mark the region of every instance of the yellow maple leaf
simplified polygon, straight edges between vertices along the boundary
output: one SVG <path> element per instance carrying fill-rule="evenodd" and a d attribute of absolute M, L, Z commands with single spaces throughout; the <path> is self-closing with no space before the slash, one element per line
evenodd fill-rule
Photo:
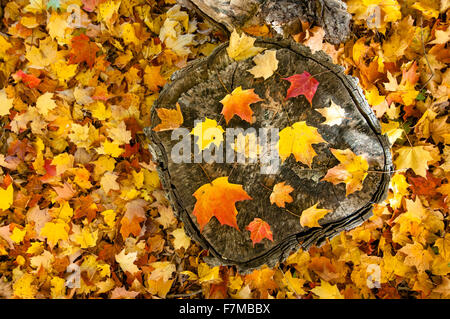
<path fill-rule="evenodd" d="M 113 171 L 115 167 L 116 161 L 115 159 L 107 155 L 101 155 L 96 161 L 92 162 L 95 166 L 94 170 L 94 174 L 98 176 L 103 174 L 104 172 L 109 171 Z"/>
<path fill-rule="evenodd" d="M 402 136 L 404 131 L 400 126 L 399 122 L 395 121 L 388 121 L 388 123 L 383 123 L 382 121 L 381 126 L 382 134 L 386 134 L 388 138 L 391 145 L 393 145 L 397 139 L 401 137 Z"/>
<path fill-rule="evenodd" d="M 332 210 L 324 209 L 320 209 L 316 207 L 320 203 L 316 203 L 316 204 L 302 211 L 300 219 L 300 224 L 304 227 L 323 227 L 317 222 Z"/>
<path fill-rule="evenodd" d="M 426 177 L 426 172 L 428 168 L 428 161 L 432 161 L 433 158 L 428 150 L 423 146 L 405 146 L 396 150 L 396 153 L 398 153 L 398 157 L 394 162 L 398 170 L 403 169 L 407 169 L 411 168 L 418 176 Z"/>
<path fill-rule="evenodd" d="M 74 156 L 65 152 L 54 157 L 52 161 L 51 160 L 51 165 L 55 165 L 56 167 L 56 174 L 58 175 L 62 174 L 67 170 L 73 167 L 74 161 Z"/>
<path fill-rule="evenodd" d="M 113 157 L 118 157 L 125 151 L 122 147 L 121 149 L 120 146 L 117 142 L 111 142 L 107 140 L 108 141 L 103 142 L 100 147 L 96 149 L 99 154 L 103 154 L 112 156 Z"/>
<path fill-rule="evenodd" d="M 49 111 L 50 111 L 57 107 L 56 102 L 52 99 L 54 94 L 50 92 L 47 92 L 40 96 L 39 96 L 36 102 L 36 107 L 37 109 L 44 117 L 48 115 Z"/>
<path fill-rule="evenodd" d="M 362 189 L 363 187 L 363 182 L 368 173 L 369 164 L 368 163 L 364 156 L 355 154 L 350 149 L 340 150 L 331 148 L 330 150 L 335 157 L 339 160 L 340 164 L 328 170 L 326 176 L 320 181 L 327 181 L 332 183 L 335 185 L 341 183 L 346 183 L 346 196 Z"/>
<path fill-rule="evenodd" d="M 24 11 L 36 14 L 41 12 L 46 11 L 47 0 L 29 0 L 29 3 L 26 7 L 25 5 Z"/>
<path fill-rule="evenodd" d="M 115 223 L 116 214 L 113 209 L 109 209 L 102 212 L 101 215 L 102 215 L 105 222 L 111 229 L 114 228 L 116 221 Z"/>
<path fill-rule="evenodd" d="M 393 196 L 389 199 L 389 203 L 392 208 L 396 209 L 400 207 L 403 197 L 409 194 L 408 187 L 410 186 L 407 181 L 405 175 L 402 174 L 397 172 L 394 175 L 391 179 L 389 188 L 393 191 Z"/>
<path fill-rule="evenodd" d="M 274 71 L 276 71 L 278 67 L 278 61 L 276 57 L 276 50 L 266 50 L 266 51 L 255 56 L 253 59 L 255 66 L 248 71 L 256 78 L 262 77 L 266 80 L 273 75 Z"/>
<path fill-rule="evenodd" d="M 29 66 L 35 68 L 44 68 L 50 65 L 55 62 L 58 58 L 57 49 L 57 45 L 50 36 L 45 39 L 39 41 L 39 48 L 32 46 L 27 46 L 26 52 L 25 56 L 29 62 Z"/>
<path fill-rule="evenodd" d="M 149 292 L 154 295 L 158 295 L 161 298 L 165 298 L 171 287 L 174 281 L 174 279 L 169 280 L 167 281 L 162 280 L 164 279 L 154 280 L 148 279 L 147 282 L 147 287 Z"/>
<path fill-rule="evenodd" d="M 295 123 L 291 126 L 285 128 L 281 131 L 279 133 L 278 149 L 279 155 L 283 162 L 293 153 L 297 162 L 299 161 L 311 168 L 311 166 L 313 159 L 317 154 L 311 144 L 327 143 L 318 132 L 317 128 L 307 125 L 305 121 Z"/>
<path fill-rule="evenodd" d="M 445 260 L 449 260 L 450 258 L 450 234 L 448 233 L 447 232 L 444 236 L 439 238 L 435 241 L 434 246 L 438 247 L 439 253 Z"/>
<path fill-rule="evenodd" d="M 85 249 L 87 248 L 96 246 L 96 245 L 98 238 L 98 234 L 99 230 L 91 231 L 88 226 L 84 226 L 81 232 L 74 234 L 74 238 L 75 242 L 79 244 L 81 249 Z"/>
<path fill-rule="evenodd" d="M 310 290 L 321 299 L 344 299 L 344 298 L 340 292 L 336 285 L 332 285 L 326 281 L 325 281 L 321 279 L 321 285 L 319 286 L 314 287 L 314 288 Z"/>
<path fill-rule="evenodd" d="M 4 88 L 0 90 L 0 117 L 2 116 L 9 115 L 10 111 L 10 109 L 13 107 L 13 103 L 14 99 L 12 98 L 8 98 L 7 94 L 5 89 Z"/>
<path fill-rule="evenodd" d="M 95 103 L 90 104 L 88 108 L 89 108 L 93 117 L 101 121 L 103 121 L 107 120 L 112 117 L 112 113 L 110 107 L 104 104 L 104 103 L 100 101 L 96 101 Z"/>
<path fill-rule="evenodd" d="M 401 17 L 401 7 L 396 0 L 350 0 L 346 2 L 348 7 L 348 11 L 353 14 L 355 19 L 358 23 L 365 22 L 369 28 L 375 28 L 384 34 L 385 33 L 388 22 L 393 22 L 399 20 Z"/>
<path fill-rule="evenodd" d="M 178 250 L 179 249 L 183 248 L 186 250 L 189 248 L 190 244 L 190 239 L 186 234 L 183 228 L 179 228 L 171 232 L 171 235 L 175 237 L 174 242 L 174 248 Z"/>
<path fill-rule="evenodd" d="M 434 18 L 438 18 L 439 14 L 439 1 L 427 0 L 421 0 L 416 2 L 415 2 L 411 7 L 420 11 L 426 18 L 430 19 Z"/>
<path fill-rule="evenodd" d="M 223 140 L 223 133 L 225 132 L 222 127 L 218 124 L 216 120 L 213 120 L 206 117 L 204 121 L 199 121 L 192 130 L 191 134 L 198 137 L 196 143 L 200 149 L 198 150 L 203 150 L 207 148 L 212 144 L 214 144 L 219 147 Z"/>
<path fill-rule="evenodd" d="M 307 293 L 303 290 L 303 286 L 306 280 L 302 278 L 293 277 L 291 271 L 286 271 L 286 272 L 283 277 L 283 281 L 287 288 L 298 296 L 304 295 Z"/>
<path fill-rule="evenodd" d="M 64 60 L 57 60 L 59 61 L 55 61 L 50 65 L 53 71 L 61 84 L 63 84 L 70 80 L 70 79 L 76 75 L 78 64 L 69 64 Z"/>
<path fill-rule="evenodd" d="M 212 283 L 218 283 L 222 281 L 222 279 L 220 276 L 219 272 L 220 268 L 217 266 L 211 268 L 205 263 L 200 263 L 198 266 L 198 271 L 199 283 L 207 283 L 205 282 Z"/>
<path fill-rule="evenodd" d="M 1 187 L 0 188 L 0 210 L 6 210 L 10 208 L 13 202 L 14 191 L 13 186 L 11 183 L 6 189 L 6 190 Z"/>
<path fill-rule="evenodd" d="M 416 242 L 413 244 L 407 244 L 398 251 L 406 255 L 404 262 L 406 265 L 415 266 L 418 271 L 422 272 L 426 270 L 430 269 L 431 262 L 434 260 L 430 252 L 423 247 L 421 243 Z"/>
<path fill-rule="evenodd" d="M 369 104 L 370 104 L 372 108 L 375 112 L 378 118 L 382 117 L 384 113 L 388 110 L 388 105 L 386 101 L 386 97 L 382 95 L 379 94 L 379 90 L 378 89 L 375 85 L 372 85 L 365 89 L 365 95 Z"/>
<path fill-rule="evenodd" d="M 65 283 L 66 285 L 66 280 L 62 278 L 55 276 L 53 276 L 50 282 L 51 286 L 51 290 L 50 291 L 52 299 L 57 299 L 64 298 L 65 296 L 66 288 Z"/>
<path fill-rule="evenodd" d="M 20 298 L 27 299 L 34 299 L 38 289 L 37 285 L 34 282 L 35 278 L 32 274 L 28 273 L 26 273 L 21 276 L 14 282 L 13 287 L 14 295 Z"/>
<path fill-rule="evenodd" d="M 107 128 L 108 137 L 112 139 L 112 140 L 120 145 L 127 144 L 129 143 L 132 137 L 131 133 L 132 132 L 127 130 L 125 122 L 120 122 L 116 125 L 112 124 Z"/>
<path fill-rule="evenodd" d="M 119 264 L 123 271 L 128 272 L 132 274 L 137 273 L 140 269 L 134 264 L 134 260 L 135 262 L 137 258 L 137 252 L 129 252 L 127 255 L 125 252 L 125 247 L 119 254 L 115 255 L 115 259 L 118 264 L 119 262 Z"/>
<path fill-rule="evenodd" d="M 244 60 L 253 56 L 264 50 L 264 48 L 254 47 L 255 38 L 245 35 L 246 34 L 239 35 L 237 31 L 233 30 L 230 38 L 229 45 L 227 48 L 227 52 L 230 58 L 235 59 L 233 60 L 239 61 Z"/>
<path fill-rule="evenodd" d="M 8 54 L 7 55 L 6 51 L 9 50 L 12 46 L 10 42 L 8 42 L 7 38 L 4 37 L 6 36 L 0 35 L 0 57 L 4 59 L 7 58 Z"/>
<path fill-rule="evenodd" d="M 108 194 L 110 190 L 120 190 L 120 186 L 117 182 L 118 175 L 114 173 L 110 172 L 106 172 L 100 180 L 100 184 L 105 193 Z"/>
<path fill-rule="evenodd" d="M 55 220 L 57 221 L 51 222 L 46 222 L 44 226 L 41 230 L 40 232 L 40 236 L 46 237 L 48 242 L 51 246 L 55 246 L 59 241 L 60 240 L 66 240 L 69 238 L 68 233 L 69 229 L 69 225 L 64 222 L 63 220 L 59 219 Z"/>
<path fill-rule="evenodd" d="M 382 47 L 382 51 L 384 59 L 388 62 L 395 62 L 403 56 L 413 40 L 415 32 L 415 27 L 413 27 L 414 20 L 410 16 L 403 18 L 400 22 L 396 22 L 393 27 L 394 31 L 387 41 L 383 42 Z"/>
<path fill-rule="evenodd" d="M 15 226 L 10 237 L 11 240 L 18 244 L 18 243 L 22 242 L 24 238 L 26 233 L 26 229 L 21 230 L 20 228 L 16 227 Z"/>
<path fill-rule="evenodd" d="M 151 280 L 157 280 L 161 279 L 164 281 L 168 281 L 172 275 L 176 270 L 176 266 L 172 263 L 167 261 L 162 261 L 164 262 L 153 262 L 148 265 L 155 269 L 153 270 L 152 270 L 149 276 L 150 281 Z"/>

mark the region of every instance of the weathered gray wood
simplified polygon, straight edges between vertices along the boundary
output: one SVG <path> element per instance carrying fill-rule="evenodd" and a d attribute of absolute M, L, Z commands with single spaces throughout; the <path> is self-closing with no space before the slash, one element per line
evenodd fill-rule
<path fill-rule="evenodd" d="M 265 264 L 272 266 L 286 258 L 292 250 L 302 246 L 306 249 L 313 244 L 319 244 L 343 231 L 358 226 L 371 215 L 372 204 L 383 200 L 386 194 L 392 168 L 392 162 L 387 138 L 381 135 L 379 123 L 366 101 L 356 79 L 345 75 L 342 67 L 332 64 L 329 57 L 321 51 L 312 55 L 307 47 L 287 40 L 258 39 L 254 45 L 275 50 L 279 64 L 277 73 L 267 80 L 255 79 L 247 70 L 254 65 L 251 59 L 239 62 L 231 60 L 226 53 L 227 42 L 220 46 L 207 58 L 197 60 L 174 74 L 169 85 L 164 88 L 152 109 L 152 126 L 145 131 L 151 141 L 150 149 L 157 162 L 160 176 L 168 197 L 189 235 L 210 251 L 209 263 L 217 265 L 236 265 L 240 271 L 245 272 Z M 222 105 L 219 101 L 227 94 L 224 85 L 229 91 L 241 85 L 245 89 L 254 88 L 256 93 L 266 101 L 252 104 L 256 122 L 251 125 L 235 116 L 227 125 L 222 121 L 222 127 L 276 127 L 281 129 L 301 120 L 315 127 L 329 144 L 314 144 L 317 155 L 314 159 L 311 170 L 291 157 L 285 161 L 277 175 L 260 175 L 260 164 L 175 164 L 170 157 L 170 150 L 177 141 L 171 141 L 171 131 L 155 132 L 151 129 L 160 123 L 156 113 L 157 108 L 175 108 L 175 104 L 179 102 L 184 118 L 183 128 L 193 129 L 194 120 L 208 118 L 220 120 Z M 196 201 L 192 194 L 201 186 L 221 176 L 229 176 L 230 183 L 241 184 L 253 200 L 238 202 L 236 206 L 239 212 L 237 219 L 240 231 L 228 226 L 221 226 L 214 216 L 201 233 L 192 211 Z M 370 172 L 364 181 L 362 190 L 345 197 L 345 184 L 334 185 L 320 180 L 328 170 L 339 163 L 329 151 L 330 147 L 340 149 L 350 148 L 357 154 L 365 154 L 368 159 Z M 271 191 L 260 185 L 263 184 L 270 188 L 282 180 L 296 189 L 291 194 L 295 201 L 285 206 L 296 215 L 319 201 L 319 207 L 333 210 L 320 221 L 321 228 L 301 227 L 298 218 L 270 203 L 269 198 Z M 303 95 L 283 102 L 289 83 L 280 79 L 304 71 L 310 72 L 320 83 L 311 107 Z M 274 232 L 274 241 L 264 240 L 253 247 L 249 232 L 244 229 L 257 216 L 268 222 Z M 315 109 L 329 106 L 331 99 L 345 110 L 348 117 L 341 125 L 332 126 L 322 125 L 324 118 Z M 284 108 L 276 114 L 267 104 L 272 100 L 284 104 Z"/>
<path fill-rule="evenodd" d="M 177 0 L 181 3 L 189 8 L 194 9 L 211 22 L 222 28 L 231 31 L 235 28 L 251 25 L 260 25 L 264 23 L 268 24 L 276 32 L 283 35 L 299 31 L 291 30 L 298 25 L 299 19 L 317 24 L 325 29 L 325 40 L 335 44 L 345 41 L 349 34 L 350 30 L 349 24 L 352 16 L 347 12 L 347 7 L 345 3 L 340 0 L 310 0 L 306 1 L 292 0 Z"/>

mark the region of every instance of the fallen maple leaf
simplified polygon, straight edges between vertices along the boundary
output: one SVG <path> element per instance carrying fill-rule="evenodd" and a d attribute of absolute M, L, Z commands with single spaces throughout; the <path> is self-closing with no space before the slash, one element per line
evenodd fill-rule
<path fill-rule="evenodd" d="M 82 34 L 73 37 L 71 42 L 72 46 L 69 57 L 69 64 L 76 64 L 84 62 L 91 68 L 92 68 L 94 64 L 96 59 L 96 55 L 99 49 L 95 42 L 91 42 L 89 37 L 84 34 Z"/>
<path fill-rule="evenodd" d="M 191 134 L 198 137 L 196 143 L 200 149 L 198 150 L 203 150 L 207 148 L 212 144 L 214 144 L 219 147 L 223 140 L 223 135 L 224 131 L 222 127 L 218 124 L 216 120 L 208 119 L 210 118 L 205 118 L 205 120 L 201 122 L 197 122 L 194 128 L 192 129 Z"/>
<path fill-rule="evenodd" d="M 0 210 L 6 210 L 10 208 L 13 202 L 13 197 L 14 193 L 13 186 L 11 183 L 6 189 L 6 190 L 1 187 L 0 188 Z"/>
<path fill-rule="evenodd" d="M 201 231 L 214 215 L 222 225 L 228 225 L 239 230 L 236 219 L 238 212 L 235 206 L 236 201 L 250 200 L 252 199 L 243 188 L 242 185 L 229 183 L 228 181 L 228 177 L 220 177 L 209 183 L 204 185 L 195 191 L 193 195 L 197 201 L 194 207 L 193 214 L 197 219 Z"/>
<path fill-rule="evenodd" d="M 324 209 L 320 209 L 316 206 L 320 203 L 316 203 L 316 204 L 302 211 L 300 219 L 300 224 L 304 227 L 322 227 L 318 222 L 318 220 L 322 218 L 332 210 Z"/>
<path fill-rule="evenodd" d="M 305 71 L 301 74 L 295 74 L 287 78 L 281 78 L 290 82 L 291 84 L 287 92 L 285 100 L 290 99 L 288 98 L 296 97 L 300 95 L 304 95 L 311 105 L 312 104 L 312 100 L 316 92 L 319 85 L 319 81 L 318 81 L 308 72 Z"/>
<path fill-rule="evenodd" d="M 278 61 L 276 57 L 276 50 L 266 50 L 263 54 L 261 53 L 255 56 L 253 59 L 255 66 L 248 71 L 256 78 L 262 77 L 266 80 L 273 75 L 274 71 L 276 71 L 278 67 Z"/>
<path fill-rule="evenodd" d="M 119 254 L 115 255 L 115 259 L 116 261 L 120 266 L 124 272 L 128 272 L 132 274 L 138 273 L 139 269 L 134 262 L 136 261 L 137 257 L 137 252 L 133 252 L 125 253 L 125 247 Z"/>
<path fill-rule="evenodd" d="M 21 78 L 22 82 L 30 88 L 34 88 L 38 87 L 42 80 L 33 75 L 29 75 L 25 73 L 21 70 L 20 70 L 15 73 L 15 75 L 20 78 Z"/>
<path fill-rule="evenodd" d="M 311 144 L 327 143 L 318 132 L 317 128 L 307 125 L 305 121 L 295 123 L 291 126 L 284 128 L 279 134 L 278 149 L 279 155 L 283 162 L 292 154 L 294 154 L 296 161 L 299 161 L 308 166 L 311 167 L 313 159 L 317 154 Z"/>
<path fill-rule="evenodd" d="M 253 112 L 251 108 L 250 109 L 250 104 L 258 102 L 262 100 L 258 95 L 254 93 L 254 89 L 242 90 L 241 85 L 235 89 L 229 94 L 228 94 L 220 101 L 223 105 L 222 109 L 221 114 L 223 114 L 227 124 L 235 114 L 242 119 L 250 123 L 252 122 L 252 118 Z"/>
<path fill-rule="evenodd" d="M 339 160 L 340 164 L 328 170 L 326 176 L 320 181 L 327 181 L 332 183 L 335 185 L 341 183 L 346 183 L 346 196 L 362 189 L 364 180 L 367 175 L 367 173 L 369 166 L 367 160 L 361 155 L 358 156 L 349 149 L 341 150 L 330 148 L 332 154 Z"/>
<path fill-rule="evenodd" d="M 227 52 L 230 58 L 235 59 L 233 60 L 239 61 L 244 60 L 257 54 L 263 50 L 264 48 L 254 47 L 255 38 L 245 35 L 244 33 L 240 36 L 236 30 L 233 30 L 230 37 L 229 45 L 227 48 Z"/>
<path fill-rule="evenodd" d="M 426 172 L 428 168 L 427 162 L 433 160 L 433 158 L 428 150 L 423 146 L 405 146 L 396 150 L 396 153 L 398 153 L 398 158 L 394 161 L 397 170 L 411 168 L 418 176 L 426 177 Z"/>
<path fill-rule="evenodd" d="M 255 219 L 246 226 L 246 230 L 250 230 L 250 237 L 253 243 L 253 248 L 255 244 L 260 242 L 265 238 L 269 239 L 269 240 L 273 241 L 273 234 L 268 223 L 263 220 L 259 218 L 253 218 Z"/>
<path fill-rule="evenodd" d="M 10 113 L 10 109 L 13 107 L 13 103 L 14 99 L 8 97 L 6 92 L 5 89 L 1 89 L 0 92 L 0 117 L 3 116 L 7 115 Z"/>
<path fill-rule="evenodd" d="M 149 89 L 150 90 L 154 92 L 158 92 L 159 91 L 159 87 L 163 87 L 165 85 L 166 81 L 161 75 L 160 70 L 161 72 L 161 66 L 151 66 L 147 65 L 144 71 L 144 83 Z"/>
<path fill-rule="evenodd" d="M 291 203 L 293 202 L 293 198 L 289 195 L 294 189 L 293 187 L 289 185 L 285 185 L 285 182 L 281 182 L 276 184 L 273 188 L 273 190 L 270 196 L 270 200 L 271 204 L 275 204 L 279 207 L 285 208 L 285 203 Z"/>
<path fill-rule="evenodd" d="M 182 115 L 179 103 L 176 103 L 176 110 L 171 109 L 159 108 L 156 110 L 157 114 L 161 121 L 162 122 L 152 129 L 155 131 L 160 131 L 171 130 L 175 129 L 179 127 L 183 124 L 183 115 Z"/>
<path fill-rule="evenodd" d="M 174 248 L 177 250 L 183 248 L 186 250 L 189 248 L 191 241 L 189 237 L 186 234 L 183 228 L 178 228 L 170 233 L 171 235 L 175 237 L 174 242 Z"/>
<path fill-rule="evenodd" d="M 315 110 L 322 114 L 326 119 L 327 120 L 321 124 L 326 125 L 332 126 L 335 125 L 340 125 L 345 118 L 345 111 L 343 108 L 331 101 L 331 105 L 329 107 L 325 108 L 319 108 Z"/>
<path fill-rule="evenodd" d="M 321 299 L 344 299 L 344 298 L 340 292 L 336 285 L 332 285 L 329 283 L 321 279 L 321 285 L 319 286 L 314 287 L 314 288 L 310 290 Z"/>

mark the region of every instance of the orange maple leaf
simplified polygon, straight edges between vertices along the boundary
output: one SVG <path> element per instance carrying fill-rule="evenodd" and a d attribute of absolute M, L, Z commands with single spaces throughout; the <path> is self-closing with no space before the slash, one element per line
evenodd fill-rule
<path fill-rule="evenodd" d="M 141 228 L 140 223 L 145 219 L 137 216 L 133 216 L 133 217 L 130 221 L 127 217 L 123 217 L 121 220 L 121 225 L 120 232 L 123 238 L 124 239 L 129 238 L 128 237 L 130 233 L 134 235 L 135 237 L 139 235 L 141 231 Z"/>
<path fill-rule="evenodd" d="M 197 201 L 194 207 L 193 213 L 196 217 L 201 231 L 214 215 L 222 225 L 228 225 L 239 230 L 237 223 L 236 216 L 238 212 L 234 204 L 238 201 L 248 200 L 252 199 L 246 192 L 241 185 L 228 183 L 228 177 L 219 177 L 210 183 L 203 185 L 195 191 L 193 195 Z"/>
<path fill-rule="evenodd" d="M 158 131 L 172 130 L 178 128 L 183 122 L 183 116 L 180 107 L 179 103 L 176 103 L 176 110 L 163 108 L 160 108 L 156 110 L 157 114 L 161 121 L 161 123 L 156 126 L 156 127 L 152 130 L 160 132 Z"/>
<path fill-rule="evenodd" d="M 253 247 L 256 243 L 258 243 L 262 241 L 262 239 L 266 238 L 272 241 L 273 241 L 273 234 L 268 223 L 263 220 L 259 218 L 254 218 L 254 220 L 245 228 L 251 232 L 250 237 L 253 243 Z"/>
<path fill-rule="evenodd" d="M 220 102 L 223 104 L 223 108 L 221 114 L 223 114 L 227 124 L 231 119 L 234 115 L 238 115 L 242 119 L 250 123 L 252 122 L 252 118 L 253 112 L 251 108 L 250 109 L 250 104 L 258 102 L 262 100 L 258 95 L 254 93 L 254 89 L 242 90 L 241 85 L 232 91 L 231 94 L 227 94 Z"/>
<path fill-rule="evenodd" d="M 69 61 L 70 64 L 75 64 L 85 62 L 91 69 L 95 62 L 96 57 L 96 53 L 99 51 L 99 47 L 97 46 L 95 42 L 91 42 L 89 37 L 84 34 L 80 34 L 80 35 L 73 37 L 71 42 L 72 44 L 72 48 L 70 52 Z"/>
<path fill-rule="evenodd" d="M 290 193 L 294 190 L 292 186 L 288 185 L 285 185 L 285 182 L 280 182 L 274 186 L 273 191 L 270 196 L 270 200 L 271 204 L 275 204 L 279 207 L 285 208 L 285 203 L 293 203 L 293 198 L 288 194 Z"/>
<path fill-rule="evenodd" d="M 35 76 L 31 74 L 31 75 L 25 73 L 21 70 L 18 70 L 14 75 L 20 78 L 21 78 L 22 82 L 30 88 L 35 88 L 40 85 L 41 80 Z"/>

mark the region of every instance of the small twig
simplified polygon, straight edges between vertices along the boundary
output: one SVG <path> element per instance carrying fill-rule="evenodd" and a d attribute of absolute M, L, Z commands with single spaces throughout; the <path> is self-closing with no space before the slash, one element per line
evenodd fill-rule
<path fill-rule="evenodd" d="M 225 90 L 228 94 L 232 94 L 231 93 L 224 84 L 219 74 L 217 72 L 217 76 L 219 80 L 219 81 Z"/>
<path fill-rule="evenodd" d="M 271 189 L 262 183 L 260 181 L 261 186 L 262 186 L 266 189 L 272 192 L 272 189 Z"/>
<path fill-rule="evenodd" d="M 166 298 L 179 298 L 190 297 L 198 294 L 202 292 L 201 288 L 200 290 L 195 291 L 191 293 L 181 294 L 175 294 L 167 295 Z"/>
<path fill-rule="evenodd" d="M 286 211 L 292 215 L 299 218 L 302 216 L 296 214 L 289 210 L 290 209 L 285 208 Z"/>
<path fill-rule="evenodd" d="M 333 70 L 329 69 L 328 70 L 317 73 L 318 74 L 311 75 L 311 77 L 317 77 L 315 76 L 321 75 L 325 73 L 331 72 Z"/>

